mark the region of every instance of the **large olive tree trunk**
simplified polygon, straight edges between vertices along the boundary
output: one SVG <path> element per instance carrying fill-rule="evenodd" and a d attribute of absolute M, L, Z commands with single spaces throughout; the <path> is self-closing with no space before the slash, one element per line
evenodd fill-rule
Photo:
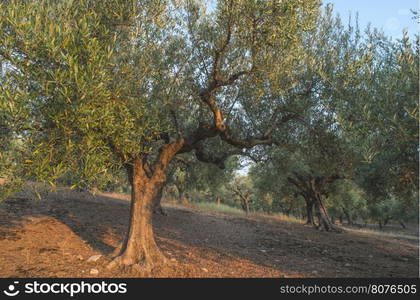
<path fill-rule="evenodd" d="M 160 182 L 156 182 L 156 178 L 149 178 L 145 172 L 142 158 L 138 158 L 134 160 L 130 176 L 131 182 L 131 204 L 129 228 L 121 247 L 117 250 L 115 259 L 109 265 L 110 268 L 120 265 L 125 266 L 135 266 L 143 269 L 150 270 L 154 265 L 164 263 L 166 260 L 156 244 L 154 237 L 152 223 L 153 205 L 153 201 L 159 193 L 163 186 Z M 164 180 L 164 178 L 159 179 Z"/>
<path fill-rule="evenodd" d="M 158 187 L 158 190 L 156 195 L 153 201 L 153 211 L 156 215 L 157 214 L 165 216 L 167 215 L 166 211 L 162 208 L 161 201 L 163 196 L 164 186 L 163 184 L 162 187 Z"/>
<path fill-rule="evenodd" d="M 138 157 L 133 160 L 132 165 L 127 166 L 128 177 L 130 181 L 132 189 L 131 196 L 131 204 L 129 228 L 122 244 L 115 252 L 115 256 L 107 268 L 111 268 L 120 266 L 125 267 L 133 267 L 137 269 L 149 271 L 155 266 L 163 264 L 166 260 L 156 244 L 153 233 L 152 220 L 154 205 L 154 199 L 161 193 L 166 180 L 166 170 L 169 163 L 179 150 L 184 140 L 163 146 L 152 170 L 144 157 Z"/>
<path fill-rule="evenodd" d="M 322 199 L 320 195 L 316 195 L 314 198 L 314 204 L 319 224 L 319 228 L 320 228 L 326 231 L 330 231 L 341 232 L 341 229 L 336 226 L 332 223 L 330 218 L 322 202 Z"/>
<path fill-rule="evenodd" d="M 328 177 L 317 177 L 311 174 L 307 175 L 302 175 L 295 172 L 294 177 L 288 177 L 288 181 L 292 183 L 299 191 L 298 193 L 304 197 L 306 203 L 307 215 L 307 224 L 311 224 L 317 227 L 326 231 L 332 231 L 341 232 L 341 229 L 335 226 L 332 222 L 322 202 L 322 197 L 327 194 L 326 191 L 326 184 L 330 183 L 340 178 L 340 177 L 335 175 Z M 313 207 L 315 210 L 316 216 L 318 220 L 318 225 L 315 224 L 313 214 Z"/>
<path fill-rule="evenodd" d="M 309 199 L 305 197 L 306 207 L 306 220 L 307 218 L 306 224 L 309 225 L 315 225 L 314 216 L 313 217 L 313 212 L 314 202 Z"/>

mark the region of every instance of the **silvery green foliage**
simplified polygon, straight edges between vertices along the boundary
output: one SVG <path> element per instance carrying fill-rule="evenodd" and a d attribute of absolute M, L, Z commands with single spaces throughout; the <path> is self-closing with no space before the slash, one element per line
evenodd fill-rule
<path fill-rule="evenodd" d="M 242 0 L 218 1 L 214 9 L 210 9 L 200 1 L 160 1 L 108 0 L 99 2 L 86 0 L 54 1 L 20 1 L 12 0 L 0 4 L 0 56 L 3 68 L 0 91 L 0 110 L 3 128 L 22 144 L 23 155 L 12 158 L 22 177 L 54 182 L 61 177 L 73 178 L 76 185 L 105 182 L 107 177 L 137 156 L 148 154 L 153 158 L 157 150 L 168 140 L 187 134 L 203 121 L 211 121 L 212 115 L 207 106 L 201 102 L 197 94 L 213 79 L 229 82 L 214 91 L 214 97 L 232 131 L 239 137 L 257 133 L 265 124 L 259 124 L 261 116 L 270 114 L 279 104 L 279 98 L 269 99 L 268 92 L 284 93 L 296 84 L 295 70 L 301 66 L 303 32 L 310 30 L 318 12 L 319 1 L 266 1 Z M 229 81 L 238 72 L 243 75 Z"/>

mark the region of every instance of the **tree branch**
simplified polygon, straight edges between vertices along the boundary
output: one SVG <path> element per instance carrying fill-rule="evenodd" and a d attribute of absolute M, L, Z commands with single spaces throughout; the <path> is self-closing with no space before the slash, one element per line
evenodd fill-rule
<path fill-rule="evenodd" d="M 208 152 L 204 151 L 204 148 L 202 144 L 197 144 L 200 145 L 195 148 L 195 154 L 198 160 L 205 163 L 210 163 L 214 164 L 220 168 L 221 169 L 225 169 L 225 162 L 230 156 L 235 155 L 242 154 L 242 151 L 238 150 L 238 149 L 231 151 L 226 152 L 218 156 L 216 155 L 211 154 Z"/>
<path fill-rule="evenodd" d="M 226 36 L 220 48 L 215 50 L 215 54 L 212 69 L 212 76 L 213 82 L 218 82 L 219 80 L 221 64 L 222 59 L 225 52 L 231 40 L 232 34 L 232 7 L 233 1 L 229 1 L 229 14 L 228 18 L 226 32 L 227 30 Z"/>
<path fill-rule="evenodd" d="M 227 143 L 238 148 L 243 148 L 248 149 L 258 145 L 269 145 L 277 144 L 271 137 L 261 136 L 249 137 L 241 139 L 242 138 L 237 138 L 233 137 L 227 130 L 220 134 L 221 139 Z"/>
<path fill-rule="evenodd" d="M 282 124 L 294 119 L 299 119 L 299 117 L 296 113 L 295 115 L 294 113 L 283 116 L 278 122 L 276 122 L 273 120 L 279 112 L 275 112 L 270 120 L 270 122 L 271 126 L 268 127 L 263 136 L 267 136 L 265 137 L 271 136 L 275 128 Z"/>
<path fill-rule="evenodd" d="M 197 144 L 206 139 L 217 136 L 219 134 L 219 130 L 215 127 L 207 123 L 200 123 L 196 130 L 190 135 L 186 137 L 183 138 L 184 142 L 182 147 L 181 147 L 177 153 L 178 154 L 189 152 L 197 148 Z"/>

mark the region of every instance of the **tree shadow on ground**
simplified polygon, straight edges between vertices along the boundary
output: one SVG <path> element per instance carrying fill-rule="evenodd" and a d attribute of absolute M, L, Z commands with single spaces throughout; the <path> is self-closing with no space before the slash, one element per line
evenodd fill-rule
<path fill-rule="evenodd" d="M 165 206 L 168 216 L 155 215 L 153 220 L 156 239 L 160 247 L 166 251 L 176 252 L 178 260 L 193 263 L 192 258 L 183 250 L 192 248 L 206 259 L 217 264 L 231 260 L 247 261 L 288 275 L 298 274 L 317 277 L 418 277 L 418 261 L 415 246 L 410 248 L 398 241 L 389 241 L 361 236 L 346 232 L 341 234 L 320 232 L 302 225 L 251 217 L 247 218 L 241 217 L 199 212 L 186 208 L 169 206 Z M 110 254 L 123 239 L 128 227 L 129 213 L 129 201 L 107 196 L 86 197 L 82 195 L 74 198 L 62 199 L 50 199 L 40 204 L 36 202 L 22 206 L 19 201 L 10 201 L 6 203 L 7 208 L 21 218 L 32 216 L 49 216 L 55 218 L 67 226 L 94 249 L 105 255 Z M 106 238 L 111 234 L 115 239 Z"/>

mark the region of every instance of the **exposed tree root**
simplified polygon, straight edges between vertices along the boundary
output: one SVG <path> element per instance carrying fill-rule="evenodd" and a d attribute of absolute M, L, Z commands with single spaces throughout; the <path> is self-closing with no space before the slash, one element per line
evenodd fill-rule
<path fill-rule="evenodd" d="M 125 252 L 121 254 L 114 257 L 107 266 L 107 269 L 118 269 L 125 272 L 146 273 L 150 273 L 154 269 L 162 266 L 167 263 L 167 260 L 163 254 L 159 251 L 147 254 L 143 253 L 135 258 L 133 255 L 129 255 Z"/>
<path fill-rule="evenodd" d="M 334 225 L 330 224 L 326 227 L 322 225 L 313 224 L 313 225 L 317 230 L 331 232 L 341 233 L 344 231 L 341 228 Z"/>

